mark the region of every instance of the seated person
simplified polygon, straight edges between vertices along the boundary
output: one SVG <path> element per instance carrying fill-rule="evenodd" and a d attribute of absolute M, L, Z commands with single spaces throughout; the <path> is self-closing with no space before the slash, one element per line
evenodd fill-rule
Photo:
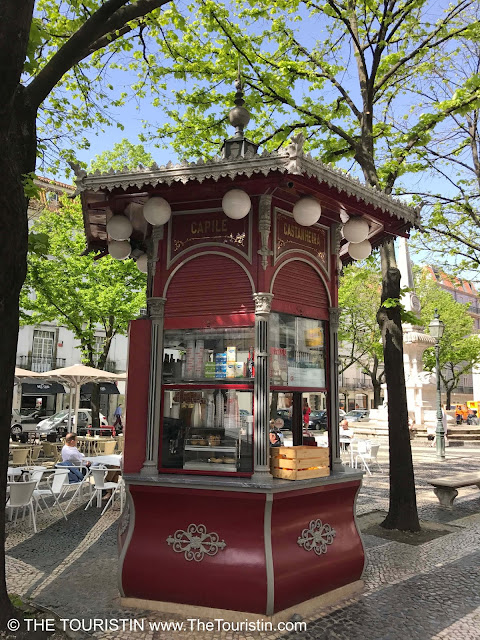
<path fill-rule="evenodd" d="M 69 461 L 65 461 L 55 464 L 56 468 L 61 467 L 68 467 L 68 472 L 69 484 L 80 482 L 83 480 L 83 475 L 82 470 L 77 467 L 73 462 Z"/>
<path fill-rule="evenodd" d="M 340 423 L 340 437 L 343 438 L 353 438 L 354 436 L 354 430 L 350 428 L 349 424 L 347 419 L 344 418 Z"/>
<path fill-rule="evenodd" d="M 92 464 L 88 461 L 84 461 L 85 455 L 78 450 L 77 445 L 77 435 L 74 433 L 67 433 L 65 440 L 65 444 L 62 449 L 61 453 L 62 457 L 62 462 L 70 462 L 76 466 L 84 466 L 88 467 Z"/>

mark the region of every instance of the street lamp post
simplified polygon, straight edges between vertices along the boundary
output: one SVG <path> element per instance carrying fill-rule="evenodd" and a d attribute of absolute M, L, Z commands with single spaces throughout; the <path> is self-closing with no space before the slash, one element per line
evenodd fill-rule
<path fill-rule="evenodd" d="M 430 334 L 435 340 L 436 373 L 437 391 L 436 397 L 437 403 L 437 416 L 436 439 L 436 458 L 443 461 L 445 460 L 445 433 L 443 424 L 441 404 L 440 373 L 439 355 L 440 341 L 443 335 L 445 326 L 443 322 L 439 319 L 439 315 L 437 309 L 435 309 L 435 315 L 429 326 Z"/>

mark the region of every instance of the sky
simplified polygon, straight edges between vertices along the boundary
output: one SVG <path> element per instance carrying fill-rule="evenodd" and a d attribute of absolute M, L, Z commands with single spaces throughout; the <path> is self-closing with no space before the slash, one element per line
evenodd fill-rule
<path fill-rule="evenodd" d="M 160 125 L 166 122 L 166 117 L 162 109 L 151 106 L 149 96 L 138 102 L 133 97 L 122 107 L 113 112 L 114 117 L 124 125 L 124 131 L 116 127 L 108 127 L 102 132 L 87 131 L 85 134 L 90 143 L 90 149 L 76 149 L 76 155 L 79 160 L 89 164 L 96 155 L 106 150 L 111 150 L 115 144 L 125 138 L 134 144 L 138 144 L 138 135 L 143 132 L 142 121 Z M 418 174 L 412 174 L 402 180 L 408 191 L 425 190 L 425 185 L 428 181 L 428 188 L 433 191 L 445 189 L 443 182 L 430 176 L 422 176 Z M 181 160 L 171 148 L 158 148 L 152 143 L 143 143 L 147 151 L 149 151 L 158 165 L 165 164 L 170 161 L 176 162 Z M 118 92 L 122 90 L 128 91 L 133 77 L 127 73 L 113 70 L 109 72 L 110 80 Z M 315 25 L 309 23 L 306 33 L 306 41 L 318 36 L 312 32 Z M 40 158 L 37 170 L 39 174 L 48 176 L 48 171 Z M 73 176 L 58 175 L 57 179 L 72 182 Z M 352 169 L 351 161 L 340 164 L 343 168 Z M 182 83 L 173 81 L 169 88 L 183 86 Z M 225 100 L 225 114 L 233 106 Z M 348 86 L 355 97 L 355 86 Z M 228 92 L 228 87 L 223 85 L 224 90 Z M 404 108 L 408 107 L 407 101 Z M 184 85 L 188 87 L 188 82 Z"/>

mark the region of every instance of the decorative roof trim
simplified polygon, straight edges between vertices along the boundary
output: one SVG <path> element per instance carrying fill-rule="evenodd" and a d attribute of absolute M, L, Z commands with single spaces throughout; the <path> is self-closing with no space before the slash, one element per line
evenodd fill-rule
<path fill-rule="evenodd" d="M 77 167 L 73 167 L 76 171 L 76 195 L 85 191 L 111 190 L 116 188 L 127 189 L 131 187 L 140 188 L 147 185 L 156 186 L 162 184 L 170 185 L 178 182 L 185 184 L 191 181 L 202 182 L 207 179 L 218 180 L 225 177 L 234 178 L 241 175 L 247 177 L 257 174 L 267 175 L 275 171 L 295 175 L 303 175 L 314 178 L 337 190 L 382 210 L 413 225 L 420 223 L 420 211 L 346 174 L 341 170 L 312 158 L 310 154 L 303 154 L 303 136 L 299 135 L 294 137 L 285 149 L 272 153 L 264 152 L 260 155 L 248 152 L 243 159 L 229 160 L 216 157 L 207 162 L 202 158 L 192 163 L 184 161 L 178 164 L 169 163 L 160 167 L 154 163 L 150 168 L 139 167 L 136 171 L 121 170 L 104 173 L 96 172 L 88 175 Z"/>

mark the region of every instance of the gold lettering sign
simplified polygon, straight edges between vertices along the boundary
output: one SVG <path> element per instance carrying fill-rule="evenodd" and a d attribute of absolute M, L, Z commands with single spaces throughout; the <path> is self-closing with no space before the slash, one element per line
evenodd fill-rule
<path fill-rule="evenodd" d="M 311 254 L 322 263 L 325 269 L 328 269 L 327 260 L 327 230 L 318 226 L 306 227 L 299 225 L 290 217 L 277 211 L 276 238 L 276 244 L 275 248 L 277 257 L 286 251 L 299 250 L 305 251 Z"/>
<path fill-rule="evenodd" d="M 229 245 L 248 255 L 249 251 L 248 241 L 249 216 L 240 220 L 228 219 L 222 211 L 204 211 L 199 213 L 185 214 L 179 214 L 172 216 L 172 221 L 170 233 L 170 260 L 190 247 L 206 243 L 210 244 Z"/>

